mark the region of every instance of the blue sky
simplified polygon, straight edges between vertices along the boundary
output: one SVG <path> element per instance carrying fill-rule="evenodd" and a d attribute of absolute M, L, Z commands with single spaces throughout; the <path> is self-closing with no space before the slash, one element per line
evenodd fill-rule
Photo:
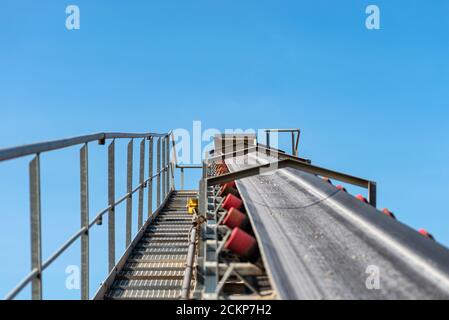
<path fill-rule="evenodd" d="M 399 219 L 415 228 L 427 228 L 442 244 L 449 245 L 449 209 L 446 201 L 449 195 L 449 89 L 449 3 L 445 0 L 334 1 L 227 1 L 223 0 L 171 1 L 110 1 L 102 0 L 46 1 L 2 0 L 0 8 L 0 148 L 4 147 L 101 131 L 166 131 L 172 128 L 192 129 L 192 121 L 201 119 L 203 128 L 239 128 L 300 127 L 303 131 L 300 153 L 320 165 L 378 181 L 378 204 L 395 212 Z M 0 164 L 0 212 L 3 222 L 0 227 L 0 297 L 7 293 L 29 270 L 27 158 Z M 74 148 L 43 156 L 42 164 L 43 185 L 44 257 L 48 257 L 79 226 L 78 173 L 78 148 Z M 77 298 L 80 291 L 65 289 L 65 266 L 79 264 L 79 247 L 74 247 L 44 274 L 46 298 Z M 106 206 L 106 148 L 93 145 L 91 149 L 91 196 L 91 215 Z M 91 274 L 91 295 L 106 275 L 107 260 L 104 254 L 106 230 L 103 226 L 92 233 L 92 263 L 96 265 Z M 374 3 L 381 8 L 381 30 L 375 31 L 365 29 L 365 7 Z M 69 31 L 65 28 L 65 7 L 71 4 L 79 5 L 81 12 L 81 30 Z M 116 193 L 124 192 L 124 175 L 118 172 L 123 184 Z M 119 159 L 117 166 L 125 168 L 123 159 Z M 28 298 L 28 291 L 20 297 Z"/>

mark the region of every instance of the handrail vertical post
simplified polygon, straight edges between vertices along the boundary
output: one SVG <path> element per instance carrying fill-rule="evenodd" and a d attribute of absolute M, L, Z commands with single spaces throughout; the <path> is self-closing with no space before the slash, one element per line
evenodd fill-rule
<path fill-rule="evenodd" d="M 89 195 L 88 172 L 88 145 L 86 142 L 80 151 L 80 167 L 81 211 L 81 228 L 85 228 L 85 232 L 81 235 L 81 300 L 89 300 Z"/>
<path fill-rule="evenodd" d="M 165 144 L 166 158 L 166 168 L 167 166 L 166 175 L 166 185 L 165 190 L 167 195 L 170 190 L 170 153 L 169 136 L 168 134 L 165 138 L 166 142 Z"/>
<path fill-rule="evenodd" d="M 132 193 L 131 195 L 132 189 L 133 167 L 133 139 L 131 139 L 128 144 L 127 149 L 127 192 L 129 195 L 126 201 L 126 249 L 130 245 L 132 236 Z"/>
<path fill-rule="evenodd" d="M 269 149 L 270 147 L 270 132 L 268 129 L 266 132 L 266 144 Z"/>
<path fill-rule="evenodd" d="M 173 130 L 170 134 L 171 147 L 172 151 L 171 155 L 172 157 L 172 162 L 171 160 L 172 166 L 172 172 L 171 176 L 172 180 L 172 187 L 171 185 L 172 190 L 175 190 L 175 171 L 177 166 L 177 162 L 176 145 L 174 139 L 174 135 Z"/>
<path fill-rule="evenodd" d="M 165 199 L 166 191 L 166 153 L 165 149 L 166 149 L 165 137 L 162 137 L 162 142 L 161 140 L 162 148 L 162 171 L 162 199 Z"/>
<path fill-rule="evenodd" d="M 115 199 L 115 138 L 110 144 L 108 148 L 108 203 L 111 207 L 108 211 L 108 260 L 109 272 L 112 271 L 115 266 L 115 205 L 114 207 Z"/>
<path fill-rule="evenodd" d="M 153 193 L 153 137 L 150 137 L 149 140 L 149 179 L 148 184 L 149 182 L 148 191 L 148 216 L 149 218 L 152 214 L 153 210 L 152 211 Z"/>
<path fill-rule="evenodd" d="M 40 183 L 40 156 L 38 153 L 30 163 L 29 168 L 30 194 L 30 206 L 31 252 L 31 266 L 32 270 L 37 269 L 39 274 L 32 281 L 32 300 L 42 300 L 42 256 L 41 233 L 41 206 Z"/>
<path fill-rule="evenodd" d="M 377 186 L 376 182 L 370 181 L 368 184 L 368 201 L 372 206 L 376 208 L 377 206 Z"/>
<path fill-rule="evenodd" d="M 291 132 L 292 144 L 292 155 L 295 156 L 296 156 L 295 147 L 295 132 L 293 131 Z"/>
<path fill-rule="evenodd" d="M 180 169 L 181 179 L 181 183 L 180 181 L 181 186 L 181 190 L 184 190 L 184 169 L 182 166 Z"/>
<path fill-rule="evenodd" d="M 298 157 L 299 155 L 298 149 L 300 137 L 301 136 L 301 132 L 299 129 L 297 132 L 297 137 L 295 145 L 295 154 L 294 156 Z"/>
<path fill-rule="evenodd" d="M 145 157 L 145 139 L 142 139 L 141 143 L 140 144 L 140 155 L 139 176 L 139 182 L 140 186 L 139 191 L 138 215 L 138 229 L 139 231 L 142 227 L 143 223 L 143 212 L 144 190 L 144 185 Z"/>
<path fill-rule="evenodd" d="M 202 177 L 199 184 L 199 204 L 198 208 L 199 212 L 199 215 L 206 216 L 207 214 L 207 187 L 208 189 L 207 182 L 207 166 L 205 161 L 203 161 L 202 166 Z"/>
<path fill-rule="evenodd" d="M 161 138 L 158 138 L 157 143 L 157 206 L 159 209 L 159 207 L 161 203 Z"/>

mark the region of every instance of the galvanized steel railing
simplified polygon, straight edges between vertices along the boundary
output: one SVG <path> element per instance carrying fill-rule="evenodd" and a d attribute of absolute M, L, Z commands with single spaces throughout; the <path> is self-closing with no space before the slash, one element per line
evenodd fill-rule
<path fill-rule="evenodd" d="M 184 177 L 184 173 L 185 169 L 201 169 L 204 167 L 201 165 L 179 165 L 177 159 L 176 145 L 174 135 L 172 131 L 171 134 L 172 147 L 173 155 L 173 163 L 176 168 L 180 169 L 180 190 L 184 190 L 184 182 L 185 178 Z"/>
<path fill-rule="evenodd" d="M 301 130 L 298 128 L 294 128 L 296 129 L 265 129 L 266 137 L 266 144 L 269 149 L 270 147 L 270 135 L 272 132 L 279 133 L 291 133 L 292 153 L 292 155 L 298 157 L 298 150 L 299 142 L 301 134 Z"/>
<path fill-rule="evenodd" d="M 156 177 L 156 201 L 158 209 L 174 187 L 174 175 L 176 152 L 173 145 L 173 156 L 170 160 L 170 141 L 173 137 L 172 132 L 163 134 L 151 133 L 100 133 L 55 141 L 39 143 L 0 150 L 0 162 L 30 155 L 35 155 L 29 165 L 30 226 L 31 232 L 31 272 L 12 290 L 6 295 L 5 299 L 14 299 L 31 281 L 32 299 L 42 299 L 42 272 L 77 240 L 81 237 L 81 299 L 89 299 L 89 230 L 95 225 L 101 225 L 103 216 L 108 213 L 108 260 L 109 272 L 115 267 L 115 208 L 126 200 L 126 247 L 130 246 L 132 234 L 132 196 L 138 191 L 138 231 L 143 227 L 144 189 L 148 188 L 148 216 L 152 215 L 153 189 L 153 181 Z M 55 252 L 46 261 L 42 261 L 41 212 L 40 155 L 45 152 L 70 147 L 82 144 L 80 151 L 80 178 L 81 228 L 73 235 Z M 112 140 L 108 147 L 108 206 L 97 213 L 89 223 L 88 146 L 90 142 L 98 141 L 100 145 L 105 145 L 107 140 Z M 130 139 L 127 148 L 127 193 L 117 200 L 115 196 L 115 139 Z M 139 184 L 133 188 L 132 184 L 133 162 L 133 145 L 134 139 L 140 139 Z M 149 145 L 148 157 L 149 173 L 145 179 L 145 153 L 146 140 Z M 153 147 L 155 138 L 157 138 L 156 151 L 156 158 L 157 167 L 156 172 L 153 176 Z"/>

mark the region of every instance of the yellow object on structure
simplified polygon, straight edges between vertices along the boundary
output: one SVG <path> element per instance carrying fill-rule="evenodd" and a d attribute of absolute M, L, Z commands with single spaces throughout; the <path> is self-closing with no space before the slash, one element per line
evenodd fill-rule
<path fill-rule="evenodd" d="M 189 214 L 193 214 L 195 209 L 196 213 L 198 210 L 198 199 L 196 198 L 189 198 L 187 204 L 188 212 Z"/>

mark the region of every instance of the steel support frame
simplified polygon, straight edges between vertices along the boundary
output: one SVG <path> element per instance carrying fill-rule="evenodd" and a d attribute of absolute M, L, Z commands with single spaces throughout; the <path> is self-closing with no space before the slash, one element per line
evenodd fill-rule
<path fill-rule="evenodd" d="M 128 144 L 127 149 L 127 193 L 130 195 L 126 201 L 126 220 L 125 243 L 125 247 L 128 247 L 130 245 L 132 236 L 132 195 L 131 193 L 133 185 L 133 147 L 134 139 L 131 139 Z"/>
<path fill-rule="evenodd" d="M 29 163 L 30 207 L 31 242 L 31 267 L 32 271 L 37 270 L 37 276 L 32 281 L 32 300 L 42 300 L 42 251 L 41 218 L 41 195 L 40 172 L 40 156 L 38 153 L 33 160 Z"/>
<path fill-rule="evenodd" d="M 161 140 L 161 149 L 162 155 L 161 153 L 162 159 L 162 169 L 161 167 L 162 173 L 162 186 L 161 184 L 162 192 L 162 197 L 165 197 L 166 191 L 166 140 L 164 136 Z"/>
<path fill-rule="evenodd" d="M 157 187 L 156 185 L 157 192 L 156 190 L 157 198 L 157 206 L 159 206 L 161 202 L 161 139 L 160 137 L 157 141 Z"/>
<path fill-rule="evenodd" d="M 148 196 L 148 211 L 147 215 L 148 219 L 152 214 L 153 210 L 153 148 L 154 142 L 152 137 L 150 138 L 149 139 L 149 157 L 148 161 L 149 161 L 148 165 L 149 167 Z"/>
<path fill-rule="evenodd" d="M 290 155 L 279 150 L 258 145 L 259 146 L 255 146 L 243 149 L 235 150 L 231 152 L 224 154 L 217 155 L 209 158 L 207 162 L 218 161 L 223 161 L 227 159 L 235 158 L 239 156 L 243 156 L 255 152 L 261 153 L 281 160 L 285 159 L 289 159 L 296 160 L 310 164 L 313 162 L 309 159 L 306 159 L 295 156 Z"/>
<path fill-rule="evenodd" d="M 377 186 L 375 182 L 343 173 L 316 166 L 293 159 L 285 159 L 248 168 L 214 177 L 207 178 L 207 186 L 213 186 L 248 177 L 254 176 L 276 170 L 286 168 L 294 168 L 308 173 L 330 178 L 368 189 L 369 190 L 368 201 L 371 205 L 376 206 L 376 200 Z"/>
<path fill-rule="evenodd" d="M 224 199 L 218 196 L 218 186 L 207 186 L 206 164 L 203 164 L 203 177 L 200 182 L 199 189 L 199 206 L 200 212 L 208 221 L 202 225 L 200 239 L 202 239 L 198 256 L 198 269 L 200 282 L 197 282 L 194 297 L 206 299 L 217 299 L 221 296 L 224 285 L 230 276 L 234 275 L 244 283 L 253 293 L 259 295 L 259 292 L 244 278 L 248 276 L 256 276 L 264 274 L 260 268 L 251 263 L 225 263 L 221 262 L 220 252 L 230 234 L 230 229 L 226 234 L 219 242 L 218 238 L 219 234 L 220 223 L 225 213 L 221 206 Z"/>
<path fill-rule="evenodd" d="M 80 149 L 80 184 L 81 206 L 80 204 L 81 212 L 81 227 L 84 231 L 81 237 L 81 300 L 88 300 L 90 295 L 89 294 L 89 190 L 88 159 L 88 145 L 87 143 Z"/>
<path fill-rule="evenodd" d="M 140 186 L 138 200 L 138 215 L 137 230 L 141 230 L 143 223 L 144 191 L 144 184 L 145 176 L 144 178 L 145 170 L 145 144 L 146 140 L 142 138 L 140 145 L 140 149 L 139 176 L 139 182 Z"/>

